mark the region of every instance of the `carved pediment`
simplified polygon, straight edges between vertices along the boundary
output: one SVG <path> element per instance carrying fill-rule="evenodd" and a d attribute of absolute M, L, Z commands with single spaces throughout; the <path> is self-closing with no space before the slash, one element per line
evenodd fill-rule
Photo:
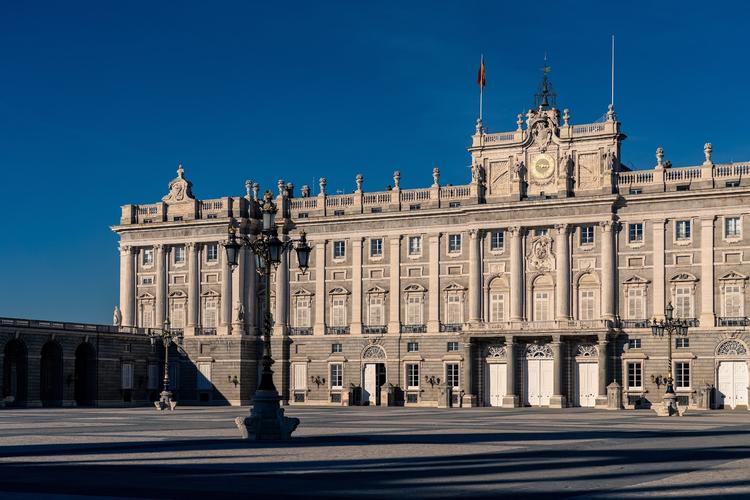
<path fill-rule="evenodd" d="M 444 291 L 465 291 L 466 289 L 465 287 L 457 283 L 453 282 L 445 287 L 444 286 Z"/>
<path fill-rule="evenodd" d="M 387 293 L 387 290 L 381 287 L 376 285 L 376 286 L 369 288 L 367 291 L 368 294 L 383 294 Z"/>
<path fill-rule="evenodd" d="M 718 279 L 724 281 L 729 281 L 746 280 L 747 276 L 741 274 L 733 271 L 730 272 L 725 274 Z"/>
<path fill-rule="evenodd" d="M 161 199 L 168 204 L 184 202 L 189 201 L 193 201 L 194 199 L 191 188 L 192 188 L 192 183 L 184 178 L 184 169 L 180 164 L 177 170 L 177 177 L 170 182 L 168 187 L 169 189 L 169 193 Z"/>
<path fill-rule="evenodd" d="M 694 282 L 699 280 L 693 275 L 689 273 L 679 273 L 672 277 L 670 281 L 673 282 Z"/>
<path fill-rule="evenodd" d="M 644 278 L 637 275 L 635 275 L 623 281 L 623 285 L 645 285 L 649 283 L 650 283 L 650 281 Z"/>
<path fill-rule="evenodd" d="M 329 291 L 329 294 L 334 295 L 338 295 L 349 294 L 350 292 L 346 289 L 342 287 L 336 287 Z"/>
<path fill-rule="evenodd" d="M 411 284 L 413 285 L 409 285 L 404 288 L 404 292 L 426 292 L 426 289 L 422 286 L 418 284 Z"/>
<path fill-rule="evenodd" d="M 298 297 L 303 296 L 311 296 L 314 294 L 313 293 L 303 288 L 300 288 L 292 293 L 292 296 Z"/>

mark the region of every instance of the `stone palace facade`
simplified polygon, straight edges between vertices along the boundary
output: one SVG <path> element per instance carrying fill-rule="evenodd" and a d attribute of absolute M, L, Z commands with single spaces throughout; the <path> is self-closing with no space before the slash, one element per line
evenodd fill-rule
<path fill-rule="evenodd" d="M 489 134 L 479 121 L 468 149 L 471 156 L 471 181 L 465 185 L 443 185 L 435 167 L 430 187 L 403 189 L 398 171 L 386 191 L 365 191 L 363 177 L 357 174 L 352 194 L 329 194 L 321 178 L 317 195 L 279 180 L 273 196 L 280 207 L 278 221 L 295 238 L 303 228 L 313 248 L 309 272 L 299 272 L 294 255 L 285 257 L 272 279 L 273 351 L 276 382 L 285 403 L 318 405 L 379 404 L 478 406 L 607 407 L 607 389 L 621 391 L 624 408 L 646 407 L 661 400 L 667 371 L 667 338 L 653 337 L 647 321 L 664 317 L 667 304 L 691 324 L 689 336 L 673 340 L 673 370 L 679 403 L 693 407 L 748 408 L 748 282 L 750 274 L 750 163 L 713 163 L 711 145 L 705 144 L 698 166 L 673 167 L 659 147 L 653 168 L 631 171 L 620 162 L 623 133 L 612 106 L 601 122 L 575 125 L 567 109 L 561 112 L 549 104 L 546 85 L 544 98 L 507 132 Z M 232 223 L 245 235 L 259 229 L 259 185 L 247 181 L 245 195 L 197 200 L 181 166 L 165 197 L 157 203 L 123 206 L 121 222 L 112 229 L 120 236 L 120 307 L 123 327 L 154 328 L 169 318 L 173 327 L 184 329 L 184 353 L 174 387 L 181 401 L 248 404 L 257 385 L 262 287 L 251 251 L 243 247 L 238 268 L 229 268 L 222 244 Z"/>

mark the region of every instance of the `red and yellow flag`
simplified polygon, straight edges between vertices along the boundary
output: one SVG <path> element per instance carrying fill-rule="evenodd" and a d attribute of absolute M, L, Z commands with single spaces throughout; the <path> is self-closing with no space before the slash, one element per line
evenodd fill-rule
<path fill-rule="evenodd" d="M 480 87 L 480 91 L 481 90 L 485 87 L 486 79 L 485 65 L 483 57 L 483 55 L 480 59 L 480 64 L 477 77 L 477 83 Z"/>

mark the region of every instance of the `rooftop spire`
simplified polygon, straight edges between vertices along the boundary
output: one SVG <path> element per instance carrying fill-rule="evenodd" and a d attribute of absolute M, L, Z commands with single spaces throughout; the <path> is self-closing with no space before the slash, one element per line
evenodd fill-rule
<path fill-rule="evenodd" d="M 556 106 L 556 95 L 552 89 L 548 76 L 551 71 L 551 68 L 548 63 L 546 51 L 544 56 L 543 79 L 539 86 L 539 90 L 535 95 L 535 107 L 543 109 L 548 109 Z"/>

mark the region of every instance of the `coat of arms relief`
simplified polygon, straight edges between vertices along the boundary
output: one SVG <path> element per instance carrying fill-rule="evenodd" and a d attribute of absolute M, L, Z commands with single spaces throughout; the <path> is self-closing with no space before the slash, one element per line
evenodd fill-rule
<path fill-rule="evenodd" d="M 555 256 L 552 247 L 552 239 L 547 235 L 541 235 L 532 240 L 529 253 L 527 257 L 527 266 L 529 270 L 545 272 L 552 271 L 555 267 Z"/>

